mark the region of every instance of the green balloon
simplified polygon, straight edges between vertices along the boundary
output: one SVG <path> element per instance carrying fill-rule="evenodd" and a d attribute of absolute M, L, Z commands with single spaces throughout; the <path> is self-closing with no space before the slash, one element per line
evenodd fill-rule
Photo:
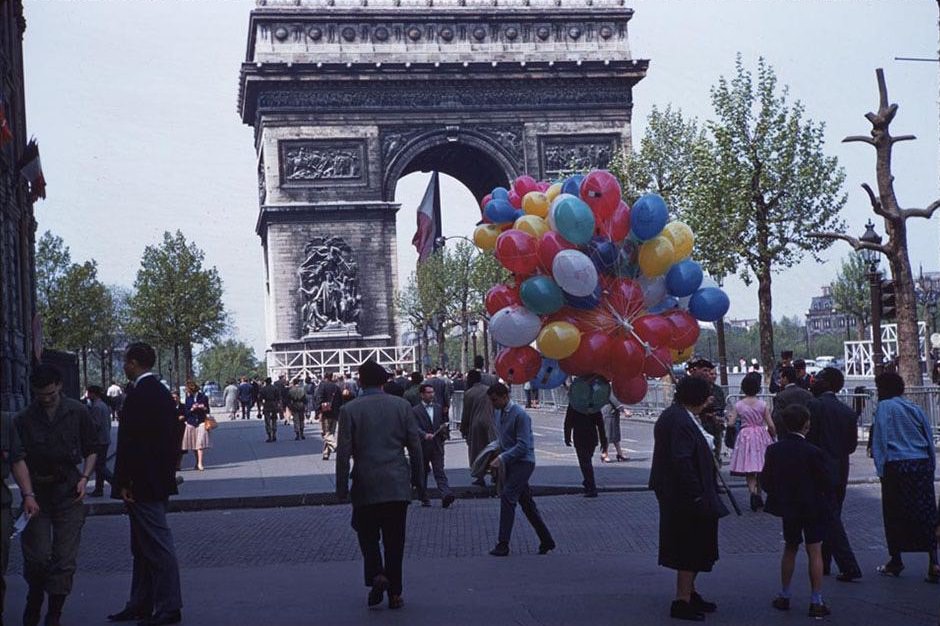
<path fill-rule="evenodd" d="M 604 378 L 597 376 L 585 376 L 576 378 L 571 385 L 569 392 L 569 405 L 577 411 L 583 413 L 592 413 L 600 411 L 609 401 L 611 390 L 610 384 Z"/>

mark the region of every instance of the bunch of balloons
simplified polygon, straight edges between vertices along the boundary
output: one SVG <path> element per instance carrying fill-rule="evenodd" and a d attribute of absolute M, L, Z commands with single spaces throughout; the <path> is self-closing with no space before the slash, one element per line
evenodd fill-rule
<path fill-rule="evenodd" d="M 514 275 L 510 282 L 493 286 L 484 298 L 493 339 L 503 347 L 496 358 L 496 372 L 511 384 L 530 382 L 535 389 L 550 389 L 561 385 L 569 375 L 575 377 L 569 393 L 569 403 L 578 411 L 596 411 L 608 402 L 611 392 L 624 404 L 639 403 L 647 393 L 647 378 L 667 376 L 673 364 L 687 360 L 699 336 L 699 321 L 716 321 L 729 310 L 729 298 L 690 257 L 694 244 L 694 233 L 684 222 L 671 221 L 663 198 L 652 193 L 639 198 L 631 208 L 623 201 L 619 182 L 609 171 L 597 170 L 551 184 L 524 174 L 512 182 L 511 188 L 496 188 L 482 200 L 483 220 L 472 236 L 478 248 L 494 253 L 499 262 Z"/>

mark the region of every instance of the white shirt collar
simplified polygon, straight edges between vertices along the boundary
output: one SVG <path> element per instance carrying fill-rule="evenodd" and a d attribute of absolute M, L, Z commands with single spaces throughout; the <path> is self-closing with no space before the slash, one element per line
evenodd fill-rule
<path fill-rule="evenodd" d="M 134 382 L 135 386 L 144 378 L 150 376 L 155 376 L 153 372 L 151 371 L 147 371 L 142 374 L 136 378 Z"/>

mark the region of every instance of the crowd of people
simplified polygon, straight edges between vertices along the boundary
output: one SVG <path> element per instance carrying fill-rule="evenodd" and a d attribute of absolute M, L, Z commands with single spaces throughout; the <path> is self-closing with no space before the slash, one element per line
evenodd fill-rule
<path fill-rule="evenodd" d="M 649 486 L 659 502 L 659 565 L 676 570 L 676 592 L 669 611 L 673 618 L 700 622 L 718 606 L 698 593 L 698 574 L 712 570 L 719 555 L 718 525 L 728 511 L 722 500 L 721 447 L 730 448 L 730 472 L 745 476 L 753 508 L 782 518 L 784 549 L 781 559 L 781 588 L 772 601 L 773 609 L 790 609 L 796 556 L 802 543 L 809 557 L 810 617 L 830 615 L 821 586 L 835 561 L 838 581 L 849 583 L 863 577 L 841 518 L 849 472 L 849 458 L 858 445 L 857 414 L 835 396 L 845 383 L 841 371 L 827 367 L 808 381 L 789 363 L 774 371 L 776 390 L 772 410 L 760 397 L 762 375 L 750 372 L 741 383 L 741 398 L 726 411 L 724 390 L 716 384 L 714 364 L 697 358 L 676 386 L 674 401 L 656 420 Z M 122 391 L 114 472 L 107 465 L 114 397 L 96 385 L 87 388 L 84 404 L 62 396 L 62 373 L 48 364 L 35 367 L 30 378 L 33 402 L 13 419 L 3 421 L 3 566 L 5 575 L 12 518 L 12 495 L 5 482 L 11 473 L 22 495 L 24 576 L 28 586 L 23 624 L 37 626 L 45 605 L 45 626 L 58 626 L 76 569 L 86 495 L 101 496 L 106 481 L 128 510 L 134 568 L 128 601 L 109 621 L 135 621 L 146 626 L 178 623 L 182 618 L 182 595 L 172 533 L 166 517 L 168 498 L 177 492 L 182 453 L 194 450 L 197 471 L 203 469 L 213 420 L 208 395 L 190 380 L 181 400 L 154 376 L 155 353 L 147 343 L 130 344 L 123 367 L 131 384 Z M 368 606 L 403 607 L 403 562 L 408 504 L 414 499 L 429 507 L 428 477 L 433 476 L 445 510 L 456 501 L 443 466 L 455 381 L 439 370 L 407 376 L 367 360 L 353 376 L 326 374 L 318 381 L 267 379 L 256 386 L 246 377 L 224 393 L 228 417 L 249 419 L 253 410 L 265 420 L 266 441 L 275 442 L 279 422 L 292 422 L 296 439 L 304 439 L 307 421 L 319 421 L 325 461 L 335 455 L 336 496 L 352 503 L 352 522 L 362 554 Z M 936 463 L 932 428 L 923 412 L 904 397 L 904 382 L 896 373 L 884 373 L 875 379 L 879 399 L 870 436 L 870 453 L 881 482 L 884 523 L 889 557 L 877 573 L 897 577 L 904 568 L 903 553 L 927 552 L 926 582 L 940 583 L 937 553 L 938 515 L 934 481 Z M 536 463 L 531 417 L 525 407 L 513 401 L 508 387 L 477 364 L 462 380 L 460 432 L 467 447 L 467 464 L 476 485 L 484 487 L 489 476 L 499 495 L 498 540 L 490 555 L 507 557 L 518 504 L 539 538 L 539 555 L 555 550 L 556 542 L 532 495 L 529 483 Z M 592 458 L 599 445 L 605 462 L 612 444 L 618 461 L 627 459 L 620 447 L 620 419 L 627 407 L 610 405 L 593 413 L 568 409 L 563 430 L 565 443 L 575 447 L 586 497 L 598 497 Z M 96 486 L 87 491 L 93 472 Z"/>

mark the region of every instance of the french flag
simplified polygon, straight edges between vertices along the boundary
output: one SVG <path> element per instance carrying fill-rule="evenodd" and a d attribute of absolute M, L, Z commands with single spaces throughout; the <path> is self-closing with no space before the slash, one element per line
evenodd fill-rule
<path fill-rule="evenodd" d="M 442 236 L 439 179 L 437 171 L 433 171 L 424 195 L 417 212 L 417 230 L 412 241 L 418 253 L 418 263 L 423 262 L 431 255 L 438 246 L 437 240 Z"/>
<path fill-rule="evenodd" d="M 35 139 L 31 139 L 24 150 L 23 155 L 20 161 L 20 173 L 22 177 L 28 181 L 30 187 L 29 202 L 34 202 L 40 198 L 46 199 L 46 182 L 44 178 L 38 146 L 38 144 Z"/>

